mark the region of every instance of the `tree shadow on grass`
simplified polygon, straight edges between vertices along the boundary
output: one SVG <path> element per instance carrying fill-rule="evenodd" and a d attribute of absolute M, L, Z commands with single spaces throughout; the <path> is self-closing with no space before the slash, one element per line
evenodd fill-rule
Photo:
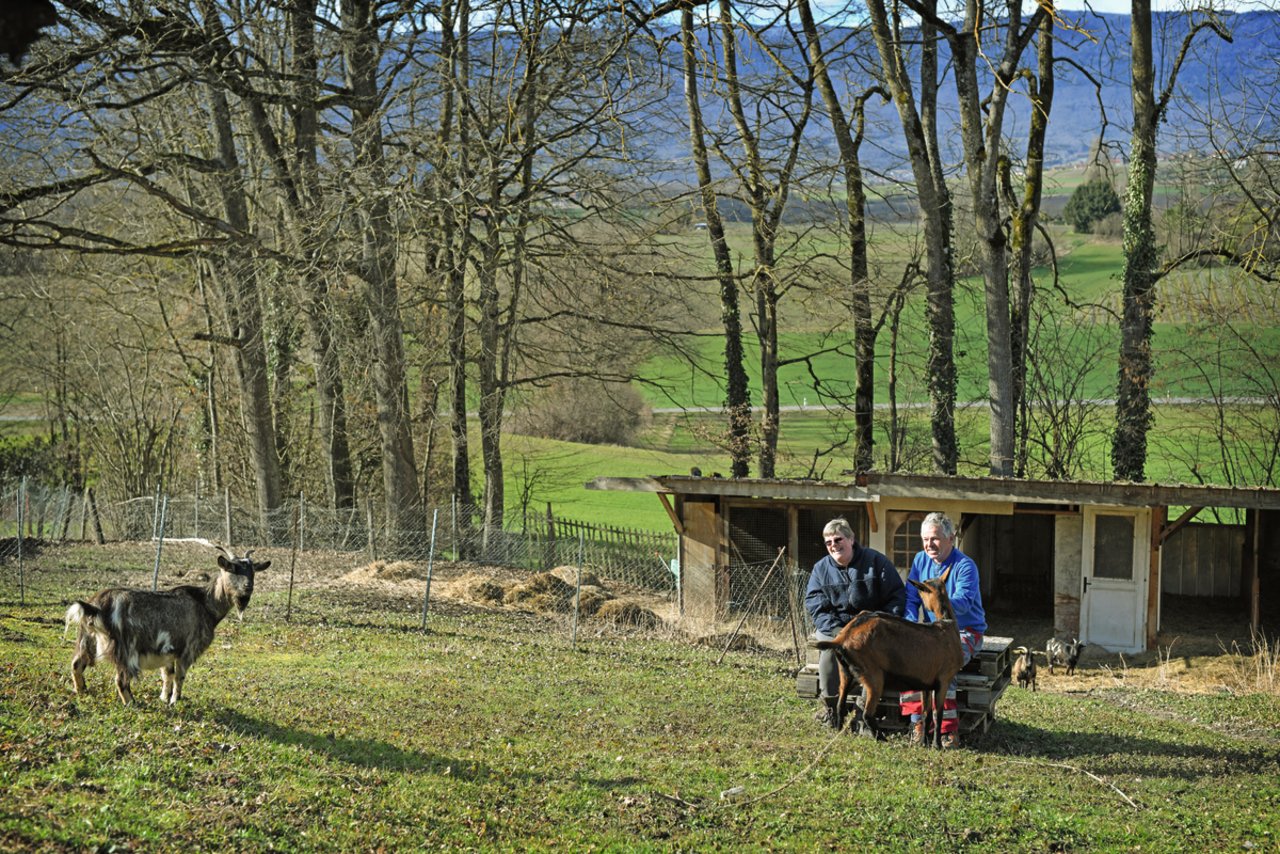
<path fill-rule="evenodd" d="M 563 775 L 532 770 L 514 770 L 508 767 L 496 767 L 473 759 L 428 753 L 398 747 L 381 740 L 313 732 L 253 716 L 225 707 L 213 710 L 212 718 L 225 727 L 245 737 L 269 740 L 281 745 L 292 746 L 351 765 L 385 771 L 445 775 L 456 780 L 472 782 L 492 782 L 496 780 L 516 780 L 529 783 L 542 784 L 564 779 Z M 599 778 L 577 772 L 572 776 L 576 783 L 604 790 L 631 787 L 642 781 L 635 777 Z"/>
<path fill-rule="evenodd" d="M 294 726 L 286 726 L 264 718 L 251 716 L 227 707 L 222 707 L 213 711 L 213 719 L 229 729 L 243 736 L 271 741 L 284 746 L 294 746 L 351 765 L 388 771 L 449 775 L 462 780 L 486 780 L 498 775 L 505 777 L 514 776 L 506 769 L 496 770 L 482 762 L 405 749 L 377 739 L 344 736 L 310 731 Z"/>
<path fill-rule="evenodd" d="M 1221 777 L 1228 774 L 1249 775 L 1274 775 L 1280 772 L 1280 744 L 1254 744 L 1247 746 L 1188 744 L 1140 736 L 1099 732 L 1072 732 L 1050 731 L 1026 724 L 1001 719 L 984 735 L 968 743 L 967 748 L 992 756 L 1003 755 L 1054 762 L 1069 763 L 1084 760 L 1095 773 L 1177 778 L 1190 780 Z"/>

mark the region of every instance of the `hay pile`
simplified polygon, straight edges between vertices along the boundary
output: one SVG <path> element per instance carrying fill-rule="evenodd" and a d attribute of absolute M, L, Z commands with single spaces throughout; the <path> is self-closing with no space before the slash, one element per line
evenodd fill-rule
<path fill-rule="evenodd" d="M 506 593 L 506 589 L 489 575 L 473 572 L 469 572 L 441 587 L 442 595 L 456 600 L 489 606 L 501 604 Z"/>
<path fill-rule="evenodd" d="M 575 590 L 579 596 L 579 615 L 610 623 L 616 627 L 652 629 L 663 624 L 655 612 L 631 600 L 618 598 L 594 572 L 583 570 L 579 579 L 579 568 L 572 566 L 559 566 L 549 571 L 503 583 L 495 571 L 473 570 L 453 578 L 441 578 L 432 595 L 485 607 L 507 607 L 551 615 L 566 615 L 573 613 Z M 426 579 L 426 565 L 416 562 L 379 560 L 348 572 L 341 580 L 356 585 L 383 585 L 422 581 Z"/>
<path fill-rule="evenodd" d="M 391 561 L 377 560 L 365 566 L 356 568 L 343 576 L 343 580 L 355 583 L 361 583 L 373 581 L 402 582 L 421 579 L 425 580 L 425 569 L 416 563 L 407 561 Z"/>

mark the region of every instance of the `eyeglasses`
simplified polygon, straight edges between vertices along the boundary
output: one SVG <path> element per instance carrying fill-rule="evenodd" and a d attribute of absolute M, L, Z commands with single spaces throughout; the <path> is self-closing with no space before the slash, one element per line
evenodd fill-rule
<path fill-rule="evenodd" d="M 846 540 L 844 537 L 835 537 L 824 540 L 825 545 L 829 547 L 831 546 L 838 545 Z"/>

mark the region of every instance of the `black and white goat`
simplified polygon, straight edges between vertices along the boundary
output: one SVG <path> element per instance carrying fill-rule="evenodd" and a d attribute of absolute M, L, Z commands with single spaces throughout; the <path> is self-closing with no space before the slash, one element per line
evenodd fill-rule
<path fill-rule="evenodd" d="M 1061 664 L 1066 666 L 1068 675 L 1073 675 L 1085 644 L 1074 638 L 1063 640 L 1056 638 L 1052 638 L 1047 641 L 1045 651 L 1050 673 L 1054 673 L 1055 664 Z"/>
<path fill-rule="evenodd" d="M 223 547 L 218 557 L 219 573 L 207 586 L 184 585 L 163 591 L 115 588 L 103 590 L 86 601 L 76 601 L 68 608 L 65 619 L 68 630 L 74 623 L 78 629 L 76 653 L 71 662 L 75 693 L 86 693 L 84 670 L 104 658 L 116 667 L 116 685 L 121 701 L 128 706 L 134 699 L 129 684 L 144 670 L 162 670 L 161 702 L 178 703 L 187 671 L 211 644 L 216 627 L 234 607 L 241 619 L 253 592 L 255 574 L 267 570 L 271 561 L 253 562 L 250 552 L 239 558 Z"/>

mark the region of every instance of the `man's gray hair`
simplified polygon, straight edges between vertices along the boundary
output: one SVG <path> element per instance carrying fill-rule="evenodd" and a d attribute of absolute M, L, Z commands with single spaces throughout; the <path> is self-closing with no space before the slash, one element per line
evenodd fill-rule
<path fill-rule="evenodd" d="M 823 528 L 823 534 L 824 538 L 832 534 L 838 534 L 846 538 L 852 542 L 856 542 L 856 537 L 848 521 L 842 517 L 838 517 L 829 521 Z"/>
<path fill-rule="evenodd" d="M 921 524 L 921 530 L 927 527 L 936 527 L 946 539 L 953 539 L 955 535 L 955 527 L 952 521 L 945 513 L 939 512 L 931 512 L 924 519 Z"/>

